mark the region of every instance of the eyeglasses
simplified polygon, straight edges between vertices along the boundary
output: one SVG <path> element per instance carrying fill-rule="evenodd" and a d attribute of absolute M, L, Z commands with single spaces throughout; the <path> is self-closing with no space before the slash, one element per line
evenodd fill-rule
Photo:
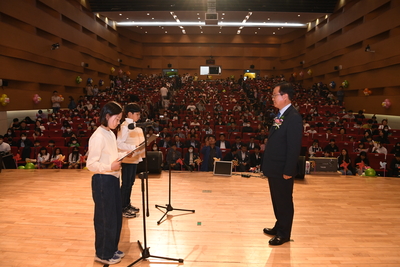
<path fill-rule="evenodd" d="M 283 95 L 279 93 L 276 94 L 274 94 L 273 93 L 272 98 L 274 98 L 279 95 Z"/>

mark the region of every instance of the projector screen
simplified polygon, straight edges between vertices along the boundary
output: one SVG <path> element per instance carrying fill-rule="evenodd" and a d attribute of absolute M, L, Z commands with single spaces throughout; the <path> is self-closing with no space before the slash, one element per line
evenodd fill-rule
<path fill-rule="evenodd" d="M 220 75 L 222 71 L 220 66 L 200 66 L 200 75 Z"/>

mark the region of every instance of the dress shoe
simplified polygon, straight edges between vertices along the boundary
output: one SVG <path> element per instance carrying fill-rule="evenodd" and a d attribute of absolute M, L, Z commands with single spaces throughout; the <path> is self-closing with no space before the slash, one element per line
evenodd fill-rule
<path fill-rule="evenodd" d="M 265 234 L 272 235 L 276 235 L 277 233 L 277 231 L 275 229 L 271 228 L 264 228 L 263 231 Z"/>
<path fill-rule="evenodd" d="M 281 245 L 285 243 L 286 242 L 290 241 L 290 238 L 283 238 L 279 236 L 277 236 L 273 237 L 273 238 L 269 240 L 269 244 L 274 246 L 279 245 Z"/>

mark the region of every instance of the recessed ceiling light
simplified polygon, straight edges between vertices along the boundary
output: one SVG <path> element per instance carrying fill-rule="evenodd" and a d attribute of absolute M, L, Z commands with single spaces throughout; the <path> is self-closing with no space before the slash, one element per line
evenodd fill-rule
<path fill-rule="evenodd" d="M 222 13 L 223 17 L 225 14 L 226 13 Z"/>
<path fill-rule="evenodd" d="M 161 27 L 161 29 L 164 29 L 164 27 Z"/>
<path fill-rule="evenodd" d="M 148 17 L 150 14 L 151 13 L 147 13 Z"/>
<path fill-rule="evenodd" d="M 271 18 L 268 18 L 268 22 L 270 19 Z"/>
<path fill-rule="evenodd" d="M 121 12 L 119 15 L 120 16 L 122 16 Z"/>
<path fill-rule="evenodd" d="M 147 34 L 147 31 L 144 32 Z"/>
<path fill-rule="evenodd" d="M 199 13 L 196 14 L 199 15 Z"/>
<path fill-rule="evenodd" d="M 203 31 L 200 32 L 203 33 Z"/>
<path fill-rule="evenodd" d="M 275 32 L 272 33 L 275 34 Z"/>
<path fill-rule="evenodd" d="M 128 19 L 130 18 L 125 18 Z"/>
<path fill-rule="evenodd" d="M 257 32 L 254 33 L 257 34 Z"/>
<path fill-rule="evenodd" d="M 299 13 L 298 17 L 302 16 L 300 15 Z"/>
<path fill-rule="evenodd" d="M 260 30 L 260 28 L 257 29 Z"/>
<path fill-rule="evenodd" d="M 167 33 L 167 31 L 164 32 Z"/>
<path fill-rule="evenodd" d="M 197 18 L 200 20 L 200 17 Z"/>
<path fill-rule="evenodd" d="M 151 19 L 154 20 L 154 18 Z"/>

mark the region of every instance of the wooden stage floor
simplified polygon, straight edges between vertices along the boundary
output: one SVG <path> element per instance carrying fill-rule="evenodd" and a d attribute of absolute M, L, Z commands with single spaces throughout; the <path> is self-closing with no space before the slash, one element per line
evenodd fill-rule
<path fill-rule="evenodd" d="M 296 180 L 294 196 L 295 204 L 295 215 L 292 236 L 293 241 L 278 247 L 268 246 L 269 236 L 263 235 L 262 228 L 273 226 L 274 220 L 267 180 L 260 177 L 243 178 L 237 174 L 231 177 L 215 176 L 210 173 L 175 172 L 172 177 L 172 207 L 179 209 L 194 209 L 196 213 L 172 211 L 161 224 L 156 225 L 164 210 L 155 209 L 155 204 L 164 205 L 168 202 L 168 171 L 159 175 L 149 175 L 149 199 L 150 215 L 147 219 L 147 245 L 153 255 L 184 259 L 184 264 L 152 258 L 138 263 L 133 266 L 254 267 L 274 266 L 283 267 L 366 266 L 370 267 L 385 266 L 400 267 L 400 179 L 379 177 L 373 178 L 333 175 L 309 175 L 303 180 Z M 91 173 L 85 170 L 3 170 L 0 174 L 0 263 L 4 266 L 75 266 L 103 266 L 94 260 L 93 202 L 91 196 Z M 143 214 L 142 209 L 139 217 L 123 220 L 120 248 L 127 255 L 117 266 L 127 266 L 141 256 L 137 241 L 143 241 Z M 141 207 L 140 180 L 136 180 L 132 195 L 133 205 Z"/>

